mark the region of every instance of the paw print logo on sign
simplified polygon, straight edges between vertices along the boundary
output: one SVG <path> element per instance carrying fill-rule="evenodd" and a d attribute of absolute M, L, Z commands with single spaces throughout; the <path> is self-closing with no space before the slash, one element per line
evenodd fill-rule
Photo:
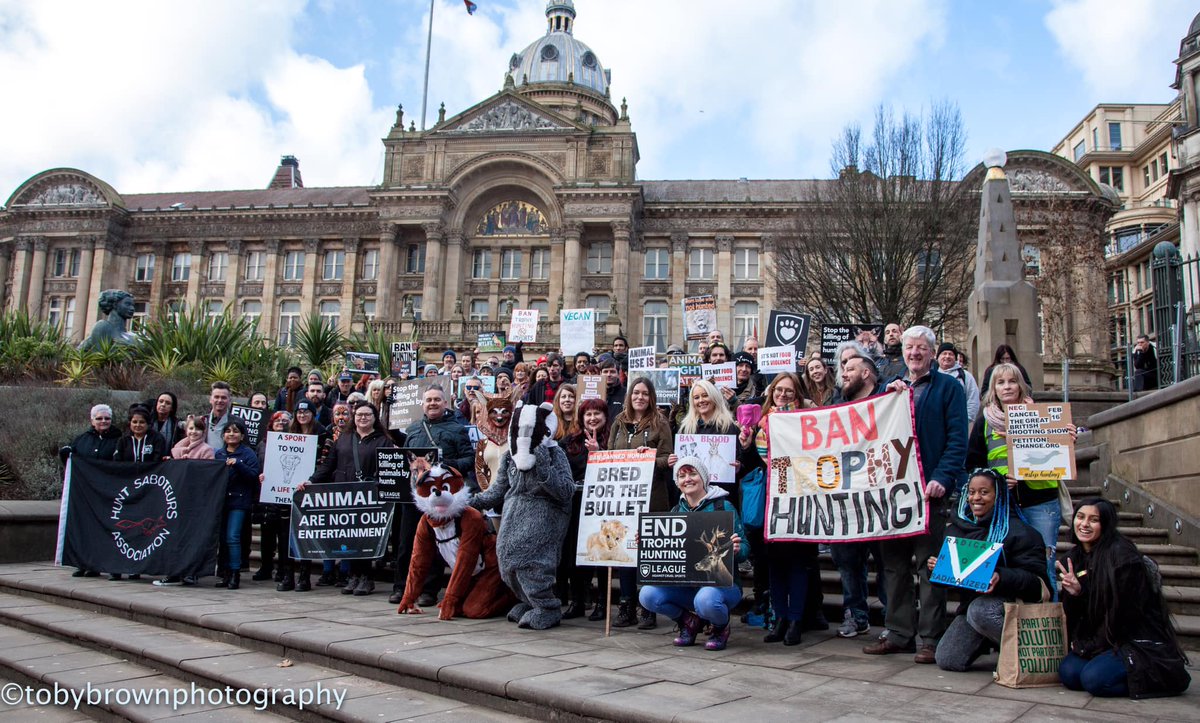
<path fill-rule="evenodd" d="M 783 345 L 793 344 L 798 337 L 800 332 L 800 324 L 799 320 L 793 317 L 782 317 L 778 322 L 776 329 L 776 334 L 778 338 Z"/>

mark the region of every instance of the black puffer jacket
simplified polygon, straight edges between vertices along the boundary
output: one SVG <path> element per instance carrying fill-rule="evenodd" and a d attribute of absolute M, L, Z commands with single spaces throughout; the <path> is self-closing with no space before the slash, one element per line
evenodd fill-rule
<path fill-rule="evenodd" d="M 1015 514 L 1009 518 L 1009 531 L 1003 542 L 1003 550 L 995 571 L 1000 576 L 993 594 L 1010 602 L 1020 599 L 1025 602 L 1039 602 L 1042 596 L 1042 584 L 1049 586 L 1045 546 L 1040 534 L 1021 521 Z M 985 540 L 991 523 L 991 516 L 979 523 L 964 520 L 955 514 L 945 527 L 945 535 L 975 540 Z M 972 590 L 960 589 L 958 614 L 965 614 L 967 607 L 979 594 Z"/>
<path fill-rule="evenodd" d="M 60 449 L 60 456 L 64 463 L 69 455 L 74 454 L 93 459 L 113 460 L 123 433 L 115 427 L 111 427 L 103 433 L 98 432 L 93 428 L 88 429 L 77 437 L 66 447 Z"/>

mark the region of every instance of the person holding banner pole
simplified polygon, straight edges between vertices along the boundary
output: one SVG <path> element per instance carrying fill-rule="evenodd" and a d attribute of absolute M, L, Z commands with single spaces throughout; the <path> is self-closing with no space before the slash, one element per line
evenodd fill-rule
<path fill-rule="evenodd" d="M 112 460 L 122 435 L 120 429 L 113 425 L 113 412 L 108 404 L 97 404 L 91 408 L 89 416 L 90 427 L 78 436 L 68 445 L 61 448 L 59 452 L 61 461 L 67 466 L 71 455 L 95 459 Z M 76 577 L 94 577 L 98 575 L 98 571 L 79 568 L 71 576 Z"/>
<path fill-rule="evenodd" d="M 939 642 L 936 651 L 937 666 L 944 670 L 961 672 L 969 670 L 972 662 L 993 646 L 999 646 L 1005 618 L 1005 602 L 1040 602 L 1045 592 L 1048 599 L 1050 580 L 1045 566 L 1039 533 L 1026 525 L 1002 473 L 989 468 L 974 469 L 955 516 L 947 525 L 946 534 L 957 538 L 1002 543 L 1003 549 L 987 590 L 981 594 L 966 588 L 958 588 L 960 603 L 955 617 Z M 927 568 L 932 573 L 937 562 L 937 555 L 927 558 Z"/>
<path fill-rule="evenodd" d="M 225 463 L 228 473 L 228 481 L 224 506 L 224 530 L 223 541 L 227 551 L 225 557 L 228 568 L 216 586 L 234 590 L 240 588 L 240 573 L 242 562 L 242 552 L 243 524 L 259 497 L 259 478 L 261 467 L 257 454 L 243 442 L 246 435 L 244 424 L 239 420 L 230 420 L 223 433 L 224 443 L 215 453 L 216 461 Z"/>
<path fill-rule="evenodd" d="M 907 370 L 906 376 L 887 385 L 890 392 L 911 389 L 914 401 L 914 425 L 927 503 L 927 530 L 923 535 L 881 541 L 887 597 L 884 637 L 862 649 L 865 654 L 880 655 L 916 652 L 914 662 L 928 665 L 936 662 L 936 646 L 946 628 L 946 590 L 931 586 L 926 565 L 914 563 L 914 559 L 923 561 L 940 551 L 948 512 L 945 508 L 946 499 L 962 487 L 967 443 L 967 406 L 962 384 L 933 368 L 936 337 L 930 328 L 918 325 L 908 328 L 902 335 L 903 354 Z M 915 638 L 920 635 L 923 646 L 917 651 Z M 915 604 L 918 593 L 920 600 L 919 614 Z M 914 573 L 919 581 L 914 591 Z"/>
<path fill-rule="evenodd" d="M 677 461 L 674 470 L 676 483 L 682 495 L 673 511 L 682 513 L 701 512 L 728 512 L 733 515 L 734 529 L 730 537 L 734 559 L 732 566 L 733 584 L 727 587 L 707 586 L 643 586 L 639 596 L 642 607 L 656 614 L 661 613 L 677 622 L 680 632 L 673 642 L 676 647 L 691 646 L 706 622 L 712 624 L 712 633 L 705 645 L 706 650 L 717 651 L 725 649 L 730 635 L 730 611 L 741 601 L 742 593 L 737 565 L 749 558 L 749 548 L 744 542 L 744 528 L 735 507 L 727 500 L 728 494 L 724 489 L 709 485 L 709 471 L 698 457 L 684 457 Z"/>
<path fill-rule="evenodd" d="M 815 611 L 805 610 L 810 598 L 819 588 L 819 576 L 816 581 L 816 588 L 811 591 L 813 572 L 817 569 L 818 547 L 815 543 L 801 542 L 765 544 L 766 568 L 771 605 L 775 615 L 774 623 L 763 641 L 769 643 L 782 642 L 786 646 L 799 645 L 805 626 L 806 613 L 811 617 Z M 769 457 L 769 434 L 770 416 L 776 412 L 787 412 L 803 407 L 798 377 L 789 372 L 782 372 L 777 375 L 767 388 L 762 417 L 757 428 L 747 426 L 738 437 L 744 452 L 743 457 L 758 458 L 754 462 L 755 468 L 765 468 Z M 758 569 L 755 570 L 755 584 L 758 589 Z M 761 528 L 756 534 L 762 536 Z"/>
<path fill-rule="evenodd" d="M 634 449 L 639 451 L 656 450 L 655 469 L 648 512 L 666 512 L 669 507 L 667 488 L 670 478 L 671 470 L 668 460 L 673 453 L 673 437 L 669 424 L 656 407 L 656 388 L 648 378 L 639 377 L 628 387 L 622 411 L 613 419 L 609 434 L 609 449 Z M 617 572 L 620 594 L 618 614 L 612 625 L 616 627 L 628 627 L 638 623 L 639 629 L 653 629 L 656 624 L 654 613 L 643 608 L 641 616 L 635 616 L 636 568 L 622 568 Z"/>

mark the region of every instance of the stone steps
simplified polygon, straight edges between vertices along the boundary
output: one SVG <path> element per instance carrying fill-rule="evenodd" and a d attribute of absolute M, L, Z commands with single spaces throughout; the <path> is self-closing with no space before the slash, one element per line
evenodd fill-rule
<path fill-rule="evenodd" d="M 84 707 L 82 711 L 95 716 L 141 721 L 202 712 L 223 721 L 264 720 L 352 721 L 438 718 L 450 714 L 462 720 L 517 721 L 526 718 L 465 701 L 402 687 L 386 669 L 373 670 L 370 677 L 349 672 L 350 659 L 329 653 L 330 638 L 314 628 L 310 642 L 299 651 L 283 641 L 272 642 L 269 633 L 250 640 L 228 631 L 229 623 L 245 622 L 244 614 L 222 624 L 191 623 L 186 615 L 168 615 L 139 623 L 134 603 L 127 610 L 84 600 L 54 598 L 54 602 L 0 591 L 0 674 L 35 688 L 58 686 L 85 696 L 88 688 L 114 691 L 167 689 L 159 705 L 113 699 Z M 212 704 L 207 689 L 246 689 L 245 700 L 277 690 L 274 702 L 262 697 L 259 705 Z M 193 688 L 203 691 L 200 701 L 173 710 L 170 697 L 190 695 Z M 180 605 L 180 611 L 202 606 L 219 619 L 211 604 Z M 311 696 L 307 705 L 286 698 L 288 690 L 295 696 Z M 352 639 L 351 626 L 346 626 L 345 637 Z M 339 707 L 334 692 L 345 698 Z"/>

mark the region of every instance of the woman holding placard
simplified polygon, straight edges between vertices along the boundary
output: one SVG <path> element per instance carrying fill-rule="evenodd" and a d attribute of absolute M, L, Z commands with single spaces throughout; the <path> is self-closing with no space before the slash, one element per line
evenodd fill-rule
<path fill-rule="evenodd" d="M 673 436 L 669 424 L 656 405 L 657 396 L 654 385 L 648 378 L 638 377 L 629 385 L 622 410 L 612 421 L 609 433 L 609 449 L 632 449 L 640 451 L 652 450 L 656 452 L 655 469 L 648 512 L 666 512 L 669 507 L 667 486 L 670 482 L 670 466 L 667 461 L 673 454 Z M 653 629 L 656 625 L 654 613 L 643 609 L 640 619 L 635 616 L 636 572 L 635 568 L 621 568 L 617 573 L 620 585 L 619 611 L 612 627 L 627 627 L 637 623 L 640 629 Z"/>
<path fill-rule="evenodd" d="M 1080 501 L 1071 526 L 1071 540 L 1075 545 L 1057 565 L 1071 648 L 1059 667 L 1059 675 L 1066 688 L 1086 691 L 1094 696 L 1143 698 L 1181 694 L 1190 685 L 1185 659 L 1166 609 L 1158 567 L 1117 530 L 1118 514 L 1112 503 L 1096 497 Z"/>
<path fill-rule="evenodd" d="M 810 578 L 817 565 L 818 547 L 815 543 L 797 542 L 777 542 L 765 546 L 770 600 L 776 619 L 763 641 L 770 643 L 781 642 L 788 646 L 800 644 L 803 631 Z M 804 407 L 800 381 L 795 374 L 784 372 L 777 375 L 767 387 L 759 425 L 742 429 L 739 440 L 747 466 L 764 467 L 768 460 L 769 417 L 774 413 L 792 411 Z M 756 588 L 758 572 L 756 567 Z"/>
<path fill-rule="evenodd" d="M 1048 579 L 1053 579 L 1056 549 L 1062 515 L 1059 497 L 1061 482 L 1056 480 L 1018 480 L 1009 473 L 1007 442 L 1007 406 L 1011 404 L 1032 404 L 1031 390 L 1019 368 L 1015 364 L 1002 363 L 994 366 L 989 384 L 984 393 L 981 412 L 975 421 L 969 438 L 966 464 L 967 468 L 989 467 L 1006 477 L 1009 489 L 1013 491 L 1015 503 L 1030 526 L 1040 534 L 1044 543 Z M 1069 425 L 1073 435 L 1076 427 Z"/>
<path fill-rule="evenodd" d="M 939 642 L 935 654 L 936 663 L 943 670 L 964 671 L 991 646 L 999 646 L 1004 623 L 1005 603 L 1019 599 L 1025 602 L 1049 601 L 1049 588 L 1040 535 L 1023 521 L 1004 477 L 994 469 L 981 468 L 974 470 L 962 496 L 957 513 L 947 524 L 945 536 L 1002 544 L 1002 550 L 986 591 L 982 594 L 964 587 L 958 589 L 960 603 L 956 616 Z M 926 563 L 930 571 L 934 570 L 938 558 L 930 557 Z"/>
<path fill-rule="evenodd" d="M 708 484 L 709 474 L 699 457 L 684 457 L 675 464 L 675 482 L 682 496 L 673 511 L 682 513 L 705 512 L 727 512 L 733 515 L 733 530 L 729 538 L 733 553 L 731 568 L 733 584 L 729 586 L 644 586 L 639 596 L 643 608 L 655 613 L 661 613 L 676 621 L 679 627 L 679 636 L 672 641 L 677 648 L 691 646 L 706 623 L 712 624 L 712 633 L 704 649 L 716 651 L 725 649 L 730 635 L 730 611 L 741 601 L 742 593 L 737 570 L 738 564 L 749 558 L 749 548 L 743 541 L 744 531 L 740 518 L 735 508 L 726 498 L 729 494 L 723 489 Z"/>
<path fill-rule="evenodd" d="M 585 477 L 588 456 L 591 452 L 605 450 L 608 446 L 608 406 L 605 400 L 589 399 L 579 405 L 579 422 L 573 434 L 569 435 L 562 444 L 567 456 L 577 488 L 572 504 L 572 511 L 567 533 L 564 539 L 558 574 L 558 584 L 560 596 L 564 601 L 563 618 L 568 619 L 581 616 L 585 609 L 587 596 L 596 567 L 576 564 L 576 549 L 582 502 L 582 487 Z M 602 594 L 588 617 L 592 621 L 604 620 L 605 607 Z M 567 384 L 560 388 L 560 394 Z"/>

